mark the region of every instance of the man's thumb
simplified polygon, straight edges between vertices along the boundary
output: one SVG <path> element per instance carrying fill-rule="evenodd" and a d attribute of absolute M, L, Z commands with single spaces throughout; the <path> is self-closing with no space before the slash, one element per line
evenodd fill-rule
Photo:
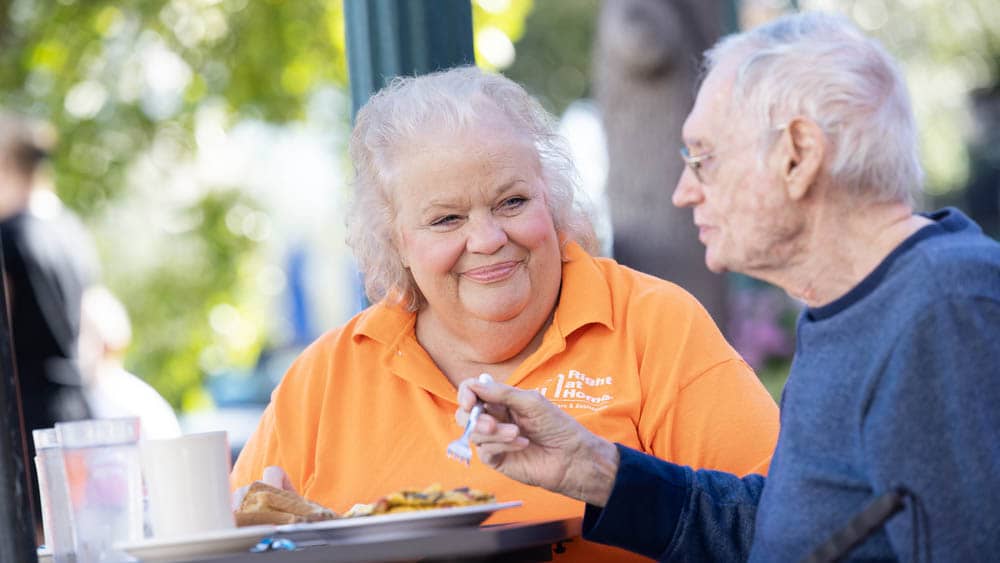
<path fill-rule="evenodd" d="M 498 383 L 484 383 L 476 381 L 468 386 L 483 402 L 502 405 L 512 412 L 527 413 L 537 408 L 541 397 L 537 392 L 524 390 Z"/>

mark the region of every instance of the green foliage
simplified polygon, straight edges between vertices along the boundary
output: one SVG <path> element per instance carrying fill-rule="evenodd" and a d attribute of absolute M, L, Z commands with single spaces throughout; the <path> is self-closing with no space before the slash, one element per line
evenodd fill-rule
<path fill-rule="evenodd" d="M 58 191 L 70 205 L 89 215 L 127 186 L 122 175 L 136 155 L 146 149 L 157 131 L 170 124 L 189 128 L 201 101 L 218 97 L 225 99 L 234 121 L 248 116 L 279 122 L 301 118 L 306 99 L 320 84 L 347 84 L 341 2 L 227 0 L 214 3 L 195 0 L 134 0 L 127 2 L 100 0 L 9 2 L 0 15 L 0 102 L 4 107 L 47 118 L 56 125 L 63 139 L 57 158 Z M 159 61 L 138 59 L 139 52 L 157 42 L 178 55 L 191 73 L 181 107 L 167 115 L 151 115 L 142 105 L 143 67 Z M 67 108 L 74 96 L 86 93 L 87 86 L 106 99 L 92 115 L 73 115 Z"/>
<path fill-rule="evenodd" d="M 525 20 L 534 8 L 534 0 L 472 0 L 472 12 L 475 58 L 478 66 L 491 70 L 502 70 L 510 63 L 504 64 L 494 64 L 488 47 L 490 42 L 489 35 L 498 32 L 506 38 L 506 46 L 510 48 L 510 53 L 514 53 L 513 44 L 521 40 L 525 26 Z"/>
<path fill-rule="evenodd" d="M 219 186 L 196 186 L 199 196 L 168 209 L 144 210 L 152 215 L 143 227 L 158 230 L 160 215 L 169 214 L 189 227 L 177 232 L 155 233 L 170 243 L 146 249 L 146 258 L 129 261 L 118 253 L 133 233 L 117 228 L 109 214 L 133 197 L 136 166 L 153 156 L 153 166 L 163 170 L 164 186 L 173 168 L 191 158 L 198 144 L 193 134 L 199 111 L 221 102 L 230 125 L 248 117 L 280 123 L 301 119 L 310 96 L 319 88 L 331 85 L 343 88 L 347 80 L 342 8 L 339 0 L 0 0 L 0 107 L 52 121 L 61 135 L 54 161 L 57 193 L 91 224 L 112 223 L 99 234 L 106 283 L 123 298 L 134 320 L 134 343 L 127 358 L 127 366 L 150 381 L 176 407 L 194 400 L 207 364 L 206 351 L 217 350 L 226 360 L 250 362 L 259 348 L 263 327 L 238 350 L 210 325 L 210 316 L 221 305 L 248 310 L 245 279 L 252 275 L 256 242 L 228 228 L 225 217 L 235 204 L 252 209 L 255 203 L 237 189 L 221 190 Z M 156 100 L 157 80 L 181 91 L 166 102 Z"/>
<path fill-rule="evenodd" d="M 770 360 L 761 368 L 757 370 L 757 375 L 776 403 L 780 403 L 783 390 L 788 378 L 791 367 L 791 360 L 787 358 L 785 359 L 775 358 Z"/>
<path fill-rule="evenodd" d="M 176 172 L 192 165 L 199 146 L 196 128 L 204 112 L 221 112 L 223 130 L 249 118 L 282 125 L 303 119 L 312 96 L 323 87 L 344 88 L 348 84 L 342 0 L 0 0 L 0 108 L 50 120 L 61 134 L 54 165 L 57 192 L 67 205 L 81 214 L 95 232 L 104 268 L 104 282 L 123 299 L 132 316 L 134 337 L 125 366 L 151 382 L 177 409 L 203 403 L 199 388 L 205 373 L 226 367 L 251 365 L 265 340 L 266 320 L 255 286 L 262 263 L 256 238 L 234 225 L 236 215 L 266 214 L 242 186 L 216 186 Z M 476 28 L 493 27 L 515 40 L 520 36 L 533 0 L 475 1 Z M 175 189 L 188 195 L 170 197 Z"/>
<path fill-rule="evenodd" d="M 537 1 L 525 24 L 523 35 L 516 45 L 518 54 L 515 62 L 504 71 L 508 77 L 524 85 L 531 93 L 539 98 L 548 110 L 556 115 L 560 115 L 573 100 L 589 95 L 592 74 L 591 61 L 597 17 L 600 7 L 600 0 L 547 1 Z"/>
<path fill-rule="evenodd" d="M 243 234 L 234 232 L 227 224 L 227 216 L 234 207 L 246 205 L 244 196 L 235 190 L 210 193 L 184 211 L 194 228 L 173 236 L 170 245 L 176 251 L 158 262 L 150 271 L 142 272 L 134 280 L 127 264 L 112 263 L 122 271 L 112 271 L 119 282 L 123 300 L 143 315 L 134 319 L 138 335 L 130 351 L 131 367 L 136 373 L 144 374 L 177 406 L 190 402 L 200 384 L 205 361 L 201 354 L 211 345 L 219 346 L 220 338 L 207 322 L 214 308 L 240 302 L 245 285 L 241 275 L 247 254 L 253 250 L 255 243 Z"/>
<path fill-rule="evenodd" d="M 819 9 L 843 12 L 859 25 L 865 32 L 877 37 L 900 62 L 910 87 L 914 110 L 920 129 L 921 156 L 927 175 L 925 190 L 932 200 L 962 190 L 968 180 L 970 164 L 966 146 L 972 136 L 970 130 L 969 94 L 974 91 L 995 89 L 1000 82 L 1000 27 L 996 0 L 954 0 L 945 2 L 894 0 L 804 0 L 798 3 L 805 9 Z M 746 0 L 751 4 L 768 4 L 760 0 Z"/>
<path fill-rule="evenodd" d="M 997 23 L 995 0 L 967 0 L 943 3 L 932 2 L 915 5 L 897 0 L 880 2 L 883 12 L 876 6 L 857 5 L 852 12 L 862 25 L 868 24 L 871 29 L 903 63 L 911 87 L 915 110 L 921 127 L 922 159 L 928 175 L 926 189 L 931 196 L 940 196 L 963 187 L 969 175 L 969 156 L 965 145 L 970 136 L 968 126 L 968 96 L 973 90 L 996 88 L 1000 80 L 1000 27 Z"/>
<path fill-rule="evenodd" d="M 323 84 L 347 85 L 347 73 L 344 43 L 343 14 L 339 2 L 271 1 L 244 1 L 245 6 L 230 17 L 231 30 L 219 47 L 219 62 L 223 62 L 228 79 L 221 90 L 231 107 L 244 115 L 279 122 L 302 118 L 303 100 L 317 87 Z"/>

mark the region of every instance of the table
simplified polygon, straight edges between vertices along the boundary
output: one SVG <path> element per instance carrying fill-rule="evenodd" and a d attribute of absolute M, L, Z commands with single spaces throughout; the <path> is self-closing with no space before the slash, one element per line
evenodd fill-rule
<path fill-rule="evenodd" d="M 200 563 L 252 563 L 332 562 L 397 561 L 450 562 L 457 561 L 522 562 L 550 560 L 554 543 L 558 551 L 558 543 L 580 536 L 582 519 L 577 517 L 550 521 L 442 528 L 410 532 L 399 532 L 329 540 L 321 539 L 296 541 L 297 549 L 293 551 L 272 551 L 257 553 L 243 552 L 191 560 Z"/>

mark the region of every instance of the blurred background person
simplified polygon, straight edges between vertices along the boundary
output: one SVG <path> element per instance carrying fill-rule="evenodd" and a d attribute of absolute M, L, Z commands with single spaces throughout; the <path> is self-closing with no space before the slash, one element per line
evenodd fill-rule
<path fill-rule="evenodd" d="M 132 337 L 131 325 L 127 311 L 119 299 L 104 286 L 95 285 L 85 291 L 82 297 L 79 357 L 85 388 L 87 403 L 94 418 L 140 417 L 141 423 L 141 434 L 143 439 L 158 439 L 178 437 L 181 433 L 181 429 L 175 412 L 166 400 L 150 385 L 124 368 L 123 359 Z"/>
<path fill-rule="evenodd" d="M 0 227 L 15 354 L 28 430 L 50 426 L 59 421 L 87 418 L 88 412 L 83 396 L 81 376 L 75 360 L 80 318 L 80 306 L 83 290 L 98 278 L 97 258 L 89 236 L 78 219 L 65 208 L 52 190 L 44 167 L 57 137 L 48 125 L 5 114 L 0 119 Z"/>
<path fill-rule="evenodd" d="M 90 414 L 84 395 L 81 376 L 76 360 L 82 293 L 98 276 L 97 258 L 89 236 L 78 219 L 64 207 L 51 188 L 45 166 L 56 141 L 55 131 L 46 124 L 6 114 L 0 116 L 0 232 L 13 348 L 26 436 L 34 429 L 53 427 L 55 423 L 88 418 Z M 38 498 L 34 466 L 29 462 L 34 500 Z M 35 456 L 32 440 L 28 439 L 29 459 Z M 40 522 L 39 507 L 34 502 L 36 522 Z"/>

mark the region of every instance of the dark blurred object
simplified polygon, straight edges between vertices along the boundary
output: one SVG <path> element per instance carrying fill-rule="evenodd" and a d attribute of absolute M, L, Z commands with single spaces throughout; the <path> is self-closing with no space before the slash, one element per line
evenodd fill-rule
<path fill-rule="evenodd" d="M 395 76 L 423 74 L 465 64 L 474 64 L 471 3 L 467 0 L 354 0 L 344 3 L 344 11 L 353 116 L 374 92 L 382 88 Z"/>
<path fill-rule="evenodd" d="M 603 116 L 607 138 L 609 165 L 607 185 L 614 235 L 614 258 L 620 263 L 679 284 L 693 294 L 705 306 L 720 327 L 726 327 L 726 278 L 710 272 L 704 264 L 704 248 L 701 244 L 689 210 L 673 207 L 671 196 L 684 166 L 676 151 L 680 148 L 682 123 L 692 106 L 699 79 L 698 61 L 702 52 L 714 43 L 734 18 L 732 1 L 606 0 L 600 15 L 595 48 L 595 94 Z"/>
<path fill-rule="evenodd" d="M 974 91 L 971 95 L 975 135 L 969 147 L 970 157 L 970 173 L 969 182 L 965 191 L 965 208 L 972 219 L 976 221 L 986 233 L 994 238 L 1000 238 L 1000 85 L 992 88 Z"/>
<path fill-rule="evenodd" d="M 33 562 L 38 560 L 35 545 L 32 500 L 26 468 L 28 464 L 27 445 L 19 401 L 17 374 L 12 353 L 10 324 L 7 312 L 6 286 L 2 283 L 5 273 L 2 254 L 0 257 L 0 330 L 0 409 L 4 414 L 0 419 L 0 561 L 18 561 Z M 4 242 L 0 234 L 0 246 Z"/>
<path fill-rule="evenodd" d="M 852 518 L 848 522 L 844 527 L 831 535 L 829 539 L 815 549 L 809 556 L 804 559 L 802 563 L 832 563 L 846 559 L 854 548 L 870 537 L 877 530 L 883 527 L 888 520 L 905 508 L 903 499 L 910 493 L 904 489 L 887 491 L 878 497 Z M 920 553 L 915 549 L 914 554 Z"/>
<path fill-rule="evenodd" d="M 88 235 L 77 218 L 64 208 L 56 195 L 45 186 L 45 165 L 56 138 L 48 126 L 4 114 L 0 119 L 0 231 L 15 364 L 17 369 L 26 435 L 35 429 L 52 427 L 57 422 L 89 418 L 90 414 L 85 400 L 77 357 L 82 292 L 97 276 L 96 255 Z M 33 443 L 28 439 L 29 459 L 34 456 Z"/>

